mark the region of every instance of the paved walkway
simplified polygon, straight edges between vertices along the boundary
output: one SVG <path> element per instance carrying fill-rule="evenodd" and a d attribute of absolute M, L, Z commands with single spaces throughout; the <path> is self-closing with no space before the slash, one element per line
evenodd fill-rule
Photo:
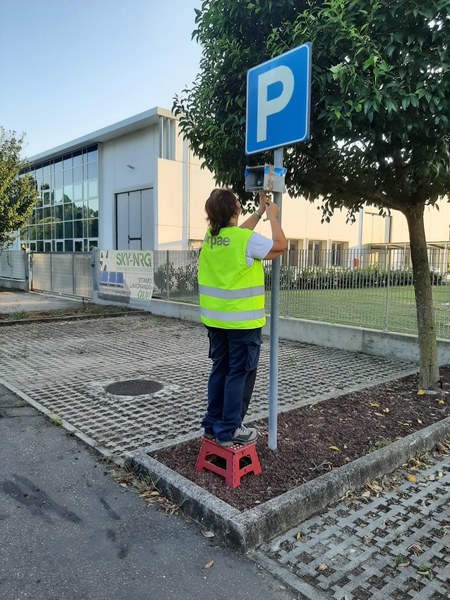
<path fill-rule="evenodd" d="M 300 598 L 319 600 L 386 600 L 447 600 L 450 596 L 450 450 L 441 455 L 435 452 L 426 463 L 411 462 L 415 469 L 400 469 L 382 482 L 373 482 L 360 494 L 350 494 L 326 513 L 313 518 L 259 548 L 254 559 L 300 593 Z M 412 483 L 405 478 L 413 473 L 417 481 Z"/>
<path fill-rule="evenodd" d="M 78 299 L 68 298 L 60 296 L 54 296 L 28 292 L 22 292 L 15 290 L 4 290 L 0 289 L 0 314 L 18 314 L 22 312 L 32 312 L 36 311 L 41 312 L 67 308 L 71 308 L 75 306 L 82 306 L 82 301 Z"/>
<path fill-rule="evenodd" d="M 204 410 L 206 382 L 209 369 L 206 338 L 202 326 L 145 314 L 98 320 L 23 324 L 0 328 L 0 377 L 3 382 L 49 414 L 56 415 L 78 429 L 92 445 L 114 455 L 143 446 L 171 443 L 199 434 L 198 422 Z M 420 477 L 418 486 L 407 485 L 386 499 L 365 498 L 365 504 L 339 506 L 326 515 L 311 520 L 259 549 L 254 558 L 296 591 L 296 598 L 357 600 L 394 598 L 399 600 L 422 599 L 440 600 L 448 597 L 449 575 L 447 546 L 448 520 L 448 463 L 435 462 Z M 414 364 L 283 341 L 280 345 L 279 405 L 282 410 L 402 376 L 415 370 Z M 269 346 L 264 343 L 250 419 L 267 415 Z M 162 389 L 154 394 L 119 396 L 105 391 L 109 384 L 125 380 L 148 380 L 162 384 Z M 422 559 L 412 560 L 408 548 L 415 542 L 421 547 Z M 411 564 L 402 567 L 396 564 L 404 554 Z M 394 531 L 400 532 L 402 544 L 399 550 Z M 343 558 L 348 559 L 348 569 L 343 568 Z"/>
<path fill-rule="evenodd" d="M 164 442 L 172 443 L 187 435 L 198 435 L 200 420 L 206 406 L 206 386 L 210 365 L 205 331 L 201 325 L 150 315 L 133 315 L 87 321 L 26 323 L 0 328 L 0 363 L 2 367 L 0 378 L 52 413 L 67 421 L 109 452 L 120 455 L 127 451 Z M 281 340 L 279 351 L 279 409 L 284 410 L 401 376 L 416 370 L 416 365 L 405 362 Z M 269 344 L 265 341 L 262 350 L 257 382 L 248 419 L 267 416 L 269 360 Z M 108 393 L 105 388 L 114 382 L 145 379 L 160 383 L 163 388 L 152 395 L 120 396 Z"/>

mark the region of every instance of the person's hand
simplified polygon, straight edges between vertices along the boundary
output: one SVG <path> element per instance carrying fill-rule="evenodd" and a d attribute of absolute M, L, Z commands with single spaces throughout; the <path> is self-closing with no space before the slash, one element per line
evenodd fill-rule
<path fill-rule="evenodd" d="M 266 211 L 267 219 L 269 220 L 272 218 L 277 218 L 278 213 L 279 209 L 277 205 L 274 203 L 272 201 L 269 197 L 266 201 Z"/>
<path fill-rule="evenodd" d="M 261 190 L 259 190 L 259 204 L 258 213 L 262 216 L 266 210 L 266 206 L 269 201 L 270 201 L 270 197 L 265 191 Z"/>

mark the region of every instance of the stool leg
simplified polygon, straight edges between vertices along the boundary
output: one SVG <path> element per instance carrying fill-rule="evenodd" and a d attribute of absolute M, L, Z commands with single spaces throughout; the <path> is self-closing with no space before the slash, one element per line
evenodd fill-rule
<path fill-rule="evenodd" d="M 234 488 L 240 485 L 241 476 L 240 467 L 240 459 L 239 454 L 234 454 L 232 457 L 232 487 Z"/>
<path fill-rule="evenodd" d="M 207 452 L 207 447 L 203 442 L 201 447 L 199 455 L 196 462 L 195 469 L 197 471 L 202 471 L 205 465 Z"/>

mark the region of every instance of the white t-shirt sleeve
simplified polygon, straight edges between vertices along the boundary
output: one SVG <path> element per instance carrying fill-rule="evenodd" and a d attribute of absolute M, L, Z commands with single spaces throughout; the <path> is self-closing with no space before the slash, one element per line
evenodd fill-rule
<path fill-rule="evenodd" d="M 256 232 L 253 232 L 248 240 L 246 250 L 246 260 L 248 267 L 251 267 L 254 259 L 262 260 L 269 253 L 273 246 L 273 240 L 270 239 Z"/>

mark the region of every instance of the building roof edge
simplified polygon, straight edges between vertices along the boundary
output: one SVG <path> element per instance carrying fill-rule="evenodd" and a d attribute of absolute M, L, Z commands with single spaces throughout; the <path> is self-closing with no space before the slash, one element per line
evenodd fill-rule
<path fill-rule="evenodd" d="M 176 118 L 170 110 L 159 107 L 155 107 L 151 109 L 125 119 L 103 128 L 75 139 L 43 152 L 39 153 L 28 158 L 27 162 L 32 163 L 41 162 L 95 143 L 101 143 L 141 129 L 145 127 L 157 124 L 160 117 L 164 117 L 171 118 L 175 120 Z"/>

